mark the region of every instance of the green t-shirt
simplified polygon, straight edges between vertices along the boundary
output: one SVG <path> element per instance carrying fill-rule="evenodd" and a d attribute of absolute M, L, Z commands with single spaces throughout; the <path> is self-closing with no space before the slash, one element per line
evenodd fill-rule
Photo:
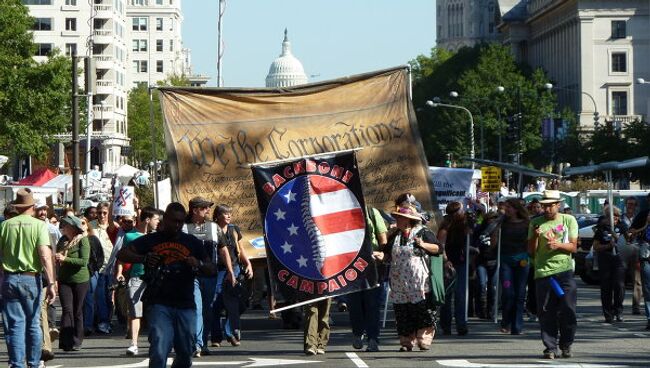
<path fill-rule="evenodd" d="M 568 243 L 570 238 L 578 238 L 578 225 L 576 220 L 573 216 L 564 214 L 557 214 L 556 220 L 547 220 L 544 216 L 540 216 L 531 220 L 528 232 L 528 240 L 534 238 L 535 229 L 538 225 L 541 231 L 539 238 L 537 249 L 534 255 L 535 275 L 535 279 L 540 278 L 567 271 L 573 270 L 572 255 L 562 250 L 551 250 L 547 245 L 549 238 L 554 237 L 559 242 L 564 243 Z"/>
<path fill-rule="evenodd" d="M 133 263 L 129 272 L 129 277 L 141 277 L 144 273 L 144 265 L 141 263 Z M 123 247 L 125 247 L 134 240 L 145 234 L 139 232 L 134 230 L 134 231 L 129 232 L 124 235 L 124 242 Z"/>
<path fill-rule="evenodd" d="M 45 222 L 28 215 L 23 214 L 5 221 L 0 224 L 0 258 L 4 271 L 9 272 L 33 272 L 40 273 L 43 269 L 38 252 L 38 247 L 44 246 L 49 248 L 50 242 L 48 230 Z"/>
<path fill-rule="evenodd" d="M 366 220 L 368 224 L 369 233 L 372 234 L 371 238 L 373 251 L 377 251 L 379 247 L 379 244 L 377 239 L 377 235 L 383 233 L 387 233 L 387 228 L 382 216 L 376 208 L 370 208 L 367 212 L 367 216 Z"/>

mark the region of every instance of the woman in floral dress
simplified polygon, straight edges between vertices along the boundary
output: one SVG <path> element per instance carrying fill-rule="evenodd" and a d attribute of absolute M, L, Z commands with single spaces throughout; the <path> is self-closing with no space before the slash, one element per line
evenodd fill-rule
<path fill-rule="evenodd" d="M 441 248 L 437 243 L 434 233 L 422 225 L 422 218 L 413 205 L 409 204 L 399 207 L 392 213 L 396 220 L 397 230 L 389 238 L 384 254 L 384 261 L 390 263 L 389 277 L 397 330 L 400 340 L 400 351 L 411 351 L 416 344 L 421 350 L 428 350 L 433 340 L 435 332 L 435 323 L 434 308 L 430 298 L 431 285 L 428 267 L 429 255 L 441 253 Z"/>

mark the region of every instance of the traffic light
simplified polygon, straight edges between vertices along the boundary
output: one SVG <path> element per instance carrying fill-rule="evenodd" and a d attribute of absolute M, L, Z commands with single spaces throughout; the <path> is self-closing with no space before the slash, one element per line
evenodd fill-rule
<path fill-rule="evenodd" d="M 451 153 L 447 153 L 446 156 L 445 166 L 448 167 L 452 167 L 452 155 Z"/>
<path fill-rule="evenodd" d="M 594 125 L 598 125 L 599 121 L 599 114 L 597 111 L 593 113 Z"/>

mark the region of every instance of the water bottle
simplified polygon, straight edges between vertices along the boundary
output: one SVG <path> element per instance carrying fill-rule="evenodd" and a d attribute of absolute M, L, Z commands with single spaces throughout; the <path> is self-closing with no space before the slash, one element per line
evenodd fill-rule
<path fill-rule="evenodd" d="M 565 293 L 564 291 L 558 282 L 555 278 L 551 276 L 549 279 L 553 290 L 556 295 L 556 296 L 561 297 L 565 295 Z"/>

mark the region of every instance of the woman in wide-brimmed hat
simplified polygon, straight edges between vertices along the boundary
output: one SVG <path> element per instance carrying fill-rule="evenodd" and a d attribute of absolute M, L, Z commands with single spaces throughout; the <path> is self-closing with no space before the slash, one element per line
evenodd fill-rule
<path fill-rule="evenodd" d="M 428 255 L 437 254 L 441 251 L 434 233 L 422 225 L 422 216 L 412 204 L 401 204 L 396 207 L 392 214 L 396 221 L 397 229 L 388 239 L 386 248 L 384 252 L 384 262 L 390 262 L 389 278 L 391 289 L 391 299 L 393 300 L 397 330 L 401 343 L 400 351 L 411 351 L 416 344 L 422 350 L 428 350 L 432 342 L 435 332 L 435 319 L 433 306 L 430 300 L 431 284 L 428 267 Z"/>

